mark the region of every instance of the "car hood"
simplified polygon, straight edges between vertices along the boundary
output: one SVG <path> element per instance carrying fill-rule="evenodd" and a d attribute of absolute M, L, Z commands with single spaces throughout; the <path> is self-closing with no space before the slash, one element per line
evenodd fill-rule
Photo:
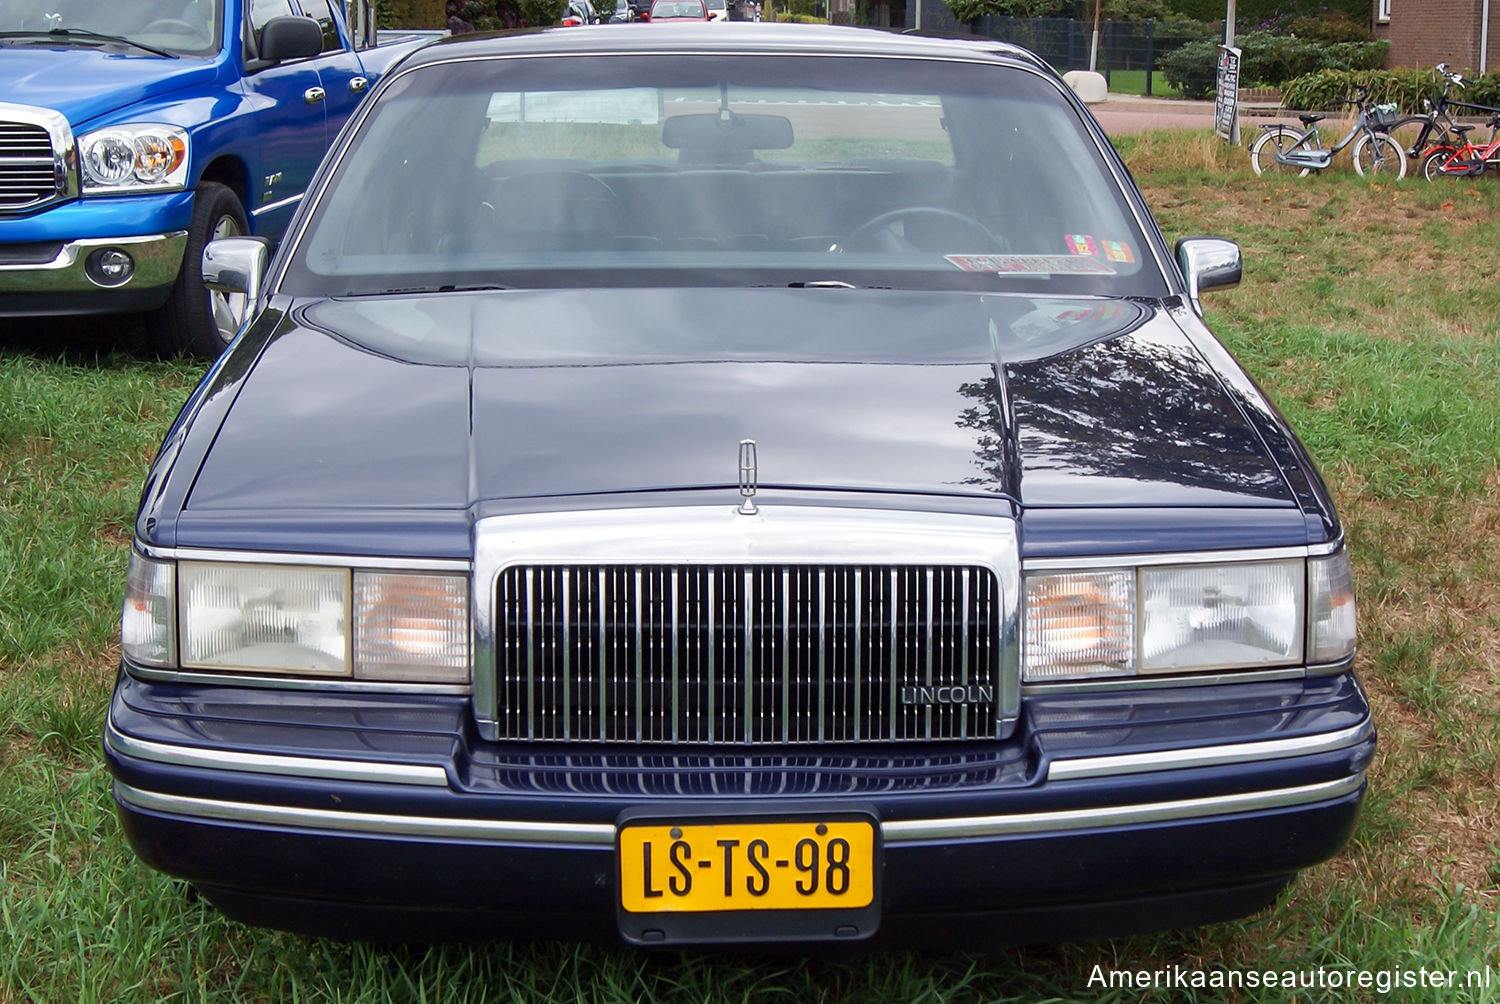
<path fill-rule="evenodd" d="M 194 57 L 167 58 L 117 45 L 101 47 L 59 44 L 28 39 L 0 41 L 0 95 L 7 101 L 52 109 L 64 115 L 75 130 L 114 110 L 212 79 L 218 70 L 214 62 Z"/>
<path fill-rule="evenodd" d="M 755 440 L 762 493 L 821 491 L 1006 499 L 1030 506 L 1292 505 L 1279 470 L 1215 374 L 1173 321 L 1152 305 L 1120 300 L 837 289 L 650 289 L 457 293 L 315 301 L 294 306 L 244 381 L 194 482 L 188 510 L 279 508 L 467 508 L 486 501 L 714 490 L 737 502 L 739 443 Z"/>

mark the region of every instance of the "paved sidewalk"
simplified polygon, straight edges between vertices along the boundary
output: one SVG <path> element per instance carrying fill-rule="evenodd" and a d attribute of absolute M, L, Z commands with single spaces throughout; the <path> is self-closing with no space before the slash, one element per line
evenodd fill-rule
<path fill-rule="evenodd" d="M 1164 129 L 1199 129 L 1212 130 L 1214 126 L 1214 104 L 1212 100 L 1196 101 L 1111 94 L 1105 101 L 1091 105 L 1090 109 L 1107 133 L 1115 134 Z M 1274 107 L 1242 104 L 1240 112 L 1242 133 L 1248 117 L 1260 118 L 1265 115 L 1278 114 Z"/>

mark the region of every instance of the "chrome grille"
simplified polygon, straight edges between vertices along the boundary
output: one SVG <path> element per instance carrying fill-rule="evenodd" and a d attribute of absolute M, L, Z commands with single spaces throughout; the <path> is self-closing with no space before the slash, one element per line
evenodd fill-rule
<path fill-rule="evenodd" d="M 0 121 L 0 212 L 14 212 L 34 208 L 56 198 L 65 187 L 53 146 L 52 137 L 47 128 L 32 123 Z"/>
<path fill-rule="evenodd" d="M 535 565 L 504 568 L 498 576 L 495 595 L 496 713 L 499 738 L 653 743 L 786 744 L 995 738 L 1000 728 L 1001 621 L 999 589 L 992 571 L 982 566 L 599 564 L 563 566 Z M 948 687 L 986 688 L 980 700 L 940 704 L 903 701 L 903 690 Z"/>

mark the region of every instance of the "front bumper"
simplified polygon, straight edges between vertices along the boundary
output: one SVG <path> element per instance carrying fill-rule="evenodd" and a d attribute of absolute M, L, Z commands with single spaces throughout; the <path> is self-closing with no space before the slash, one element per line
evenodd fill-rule
<path fill-rule="evenodd" d="M 193 207 L 194 191 L 76 198 L 28 215 L 0 218 L 0 317 L 130 312 L 153 309 L 164 303 L 183 261 Z M 135 272 L 126 283 L 106 288 L 89 279 L 84 267 L 90 255 L 101 248 L 121 248 L 135 261 Z"/>
<path fill-rule="evenodd" d="M 1007 742 L 935 748 L 722 751 L 628 750 L 485 743 L 475 735 L 466 697 L 311 694 L 142 681 L 122 673 L 104 736 L 121 818 L 135 850 L 151 865 L 193 883 L 232 917 L 265 925 L 357 938 L 438 940 L 495 936 L 617 939 L 617 820 L 626 812 L 758 814 L 857 809 L 876 817 L 883 852 L 878 937 L 893 944 L 949 946 L 1098 936 L 1225 919 L 1264 906 L 1295 872 L 1335 854 L 1352 830 L 1375 740 L 1367 706 L 1352 677 L 1159 690 L 1126 695 L 1030 697 L 1017 735 Z"/>
<path fill-rule="evenodd" d="M 0 245 L 0 316 L 66 315 L 147 310 L 163 304 L 181 268 L 187 242 L 186 230 L 151 236 L 85 239 L 17 245 Z M 87 265 L 92 254 L 107 249 L 120 249 L 134 261 L 134 271 L 125 282 L 108 286 L 90 277 Z"/>

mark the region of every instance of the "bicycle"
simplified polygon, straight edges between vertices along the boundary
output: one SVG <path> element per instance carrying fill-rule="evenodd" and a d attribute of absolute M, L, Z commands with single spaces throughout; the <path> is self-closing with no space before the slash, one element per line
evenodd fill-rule
<path fill-rule="evenodd" d="M 1409 159 L 1419 161 L 1435 147 L 1455 147 L 1459 145 L 1454 129 L 1458 124 L 1449 107 L 1478 107 L 1450 100 L 1450 91 L 1454 88 L 1463 89 L 1467 82 L 1461 75 L 1450 71 L 1446 63 L 1437 63 L 1434 69 L 1435 74 L 1444 84 L 1435 99 L 1423 97 L 1424 114 L 1402 118 L 1390 123 L 1386 131 L 1394 136 L 1403 128 L 1414 125 L 1421 125 L 1417 136 L 1405 151 Z"/>
<path fill-rule="evenodd" d="M 1301 176 L 1328 168 L 1334 156 L 1352 143 L 1351 155 L 1356 172 L 1363 176 L 1392 173 L 1398 179 L 1405 176 L 1407 163 L 1405 150 L 1378 124 L 1396 112 L 1395 104 L 1378 105 L 1371 108 L 1368 103 L 1369 88 L 1359 85 L 1356 99 L 1346 99 L 1340 104 L 1353 104 L 1359 109 L 1356 121 L 1347 134 L 1331 148 L 1324 148 L 1318 123 L 1325 118 L 1324 114 L 1303 114 L 1298 117 L 1304 126 L 1302 132 L 1282 123 L 1262 126 L 1263 132 L 1250 147 L 1251 165 L 1257 175 L 1267 173 L 1292 173 Z"/>
<path fill-rule="evenodd" d="M 1500 112 L 1493 114 L 1487 124 L 1491 132 L 1488 141 L 1477 145 L 1466 135 L 1477 127 L 1473 125 L 1454 125 L 1451 130 L 1458 135 L 1454 146 L 1443 145 L 1433 146 L 1424 156 L 1422 162 L 1422 174 L 1430 182 L 1442 178 L 1455 179 L 1483 175 L 1488 165 L 1500 166 Z"/>

